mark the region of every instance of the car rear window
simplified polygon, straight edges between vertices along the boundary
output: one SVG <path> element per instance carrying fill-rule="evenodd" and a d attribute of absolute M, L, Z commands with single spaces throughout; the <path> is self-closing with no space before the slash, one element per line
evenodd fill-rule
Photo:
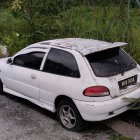
<path fill-rule="evenodd" d="M 137 65 L 135 61 L 126 53 L 120 48 L 118 47 L 116 48 L 110 49 L 103 51 L 102 51 L 87 55 L 86 57 L 90 64 L 96 76 L 101 77 L 108 77 L 113 76 L 124 73 L 127 71 L 134 69 Z"/>

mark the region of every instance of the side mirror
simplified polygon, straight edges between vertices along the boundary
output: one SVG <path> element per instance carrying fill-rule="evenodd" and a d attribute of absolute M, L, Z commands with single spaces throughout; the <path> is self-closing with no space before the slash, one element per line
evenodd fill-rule
<path fill-rule="evenodd" d="M 12 63 L 12 59 L 10 58 L 9 59 L 8 57 L 7 64 L 11 64 Z"/>

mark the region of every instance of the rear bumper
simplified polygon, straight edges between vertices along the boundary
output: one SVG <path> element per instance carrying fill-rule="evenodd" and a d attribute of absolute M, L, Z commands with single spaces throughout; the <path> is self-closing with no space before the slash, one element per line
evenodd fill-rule
<path fill-rule="evenodd" d="M 126 98 L 140 98 L 140 88 L 138 88 L 138 89 L 132 92 L 122 96 L 114 98 L 112 100 L 100 102 L 87 102 L 76 100 L 74 100 L 75 103 L 83 119 L 87 121 L 99 121 L 108 119 L 113 117 L 121 113 L 126 111 L 127 109 L 128 111 L 128 105 L 130 105 L 131 104 L 123 99 Z"/>

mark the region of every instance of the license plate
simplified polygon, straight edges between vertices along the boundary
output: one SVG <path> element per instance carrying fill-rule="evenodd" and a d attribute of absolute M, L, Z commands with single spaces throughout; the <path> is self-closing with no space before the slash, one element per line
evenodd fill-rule
<path fill-rule="evenodd" d="M 133 76 L 118 82 L 120 90 L 121 89 L 123 89 L 130 85 L 136 84 L 137 82 L 137 75 Z"/>

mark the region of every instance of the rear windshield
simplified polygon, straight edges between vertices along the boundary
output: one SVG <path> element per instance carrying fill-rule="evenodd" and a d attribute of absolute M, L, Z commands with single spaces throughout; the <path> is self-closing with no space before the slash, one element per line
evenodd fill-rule
<path fill-rule="evenodd" d="M 135 61 L 127 54 L 120 48 L 118 47 L 116 48 L 110 49 L 103 51 L 102 51 L 87 55 L 86 57 L 88 60 L 96 76 L 101 77 L 107 77 L 114 76 L 116 75 L 125 73 L 127 71 L 134 69 L 137 65 Z"/>

